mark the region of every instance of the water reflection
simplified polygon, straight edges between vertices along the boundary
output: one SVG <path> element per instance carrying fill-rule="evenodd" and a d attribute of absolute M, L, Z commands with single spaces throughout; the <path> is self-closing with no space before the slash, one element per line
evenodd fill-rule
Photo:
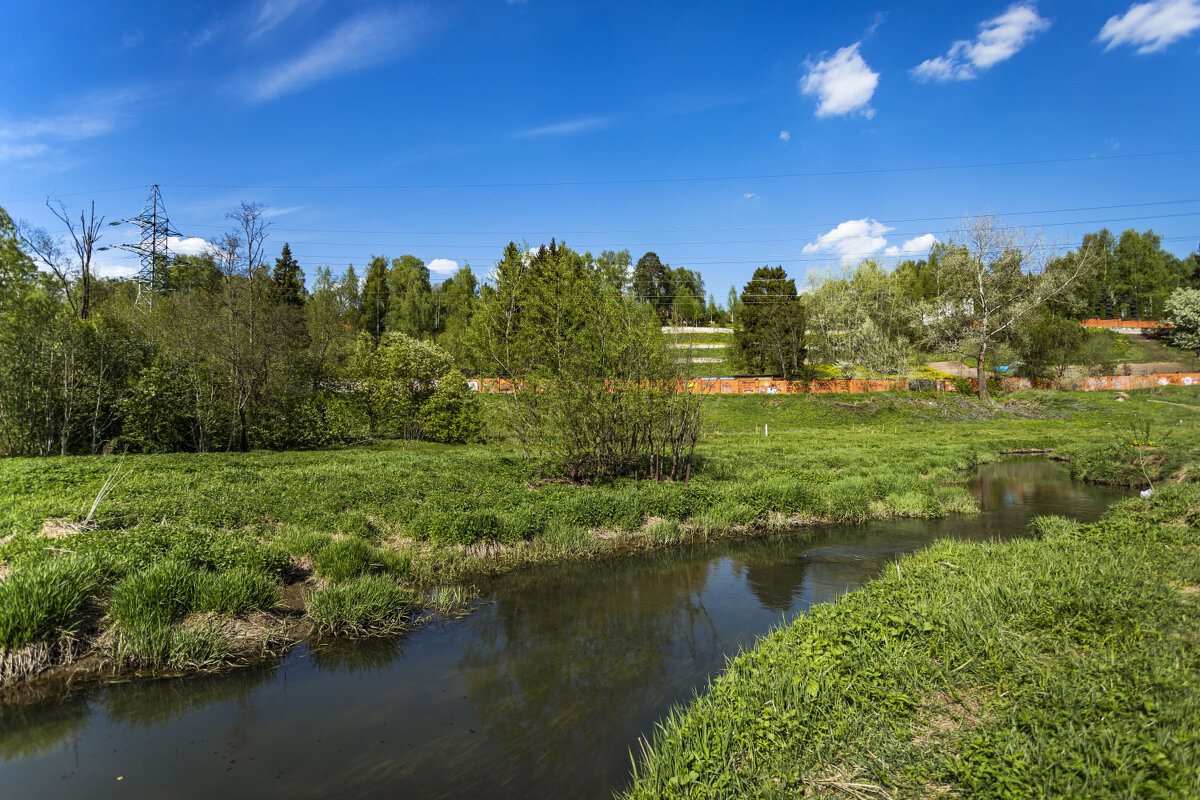
<path fill-rule="evenodd" d="M 534 569 L 503 577 L 485 588 L 490 600 L 469 617 L 422 629 L 409 636 L 297 649 L 277 666 L 216 677 L 121 684 L 79 695 L 61 704 L 0 718 L 0 796 L 8 797 L 208 797 L 221 792 L 232 795 L 469 797 L 608 796 L 628 775 L 628 752 L 672 703 L 684 701 L 732 656 L 768 629 L 871 578 L 892 560 L 941 536 L 986 539 L 1019 534 L 1034 514 L 1051 513 L 1091 520 L 1117 493 L 1070 483 L 1065 469 L 1039 460 L 989 465 L 973 484 L 985 513 L 937 521 L 908 520 L 843 527 L 736 544 L 718 544 L 618 561 Z"/>

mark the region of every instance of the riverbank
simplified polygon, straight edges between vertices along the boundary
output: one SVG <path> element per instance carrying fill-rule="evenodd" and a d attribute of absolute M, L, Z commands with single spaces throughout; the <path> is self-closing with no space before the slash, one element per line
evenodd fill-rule
<path fill-rule="evenodd" d="M 316 636 L 389 632 L 411 625 L 432 606 L 451 608 L 471 599 L 470 582 L 479 576 L 550 561 L 612 557 L 692 541 L 754 535 L 800 525 L 972 512 L 976 503 L 962 484 L 966 470 L 1010 450 L 1051 448 L 1080 463 L 1141 460 L 1112 478 L 1135 484 L 1176 470 L 1181 443 L 1195 437 L 1197 422 L 1176 426 L 1172 408 L 1138 397 L 1120 404 L 1111 397 L 1039 393 L 993 408 L 959 397 L 880 396 L 840 398 L 714 397 L 709 404 L 709 436 L 700 451 L 700 467 L 688 485 L 625 481 L 590 487 L 537 483 L 528 467 L 503 445 L 452 448 L 426 445 L 309 452 L 33 459 L 1 461 L 0 560 L 7 575 L 0 587 L 0 701 L 9 702 L 116 675 L 222 669 L 273 656 L 297 641 Z M 1178 444 L 1131 445 L 1129 432 L 1142 422 L 1158 429 L 1175 424 Z"/>
<path fill-rule="evenodd" d="M 942 542 L 902 560 L 864 588 L 818 608 L 737 658 L 689 708 L 672 713 L 639 759 L 629 798 L 791 797 L 1180 797 L 1200 795 L 1200 741 L 1193 728 L 1200 711 L 1200 676 L 1194 656 L 1200 631 L 1200 484 L 1161 485 L 1150 500 L 1124 500 L 1093 526 L 1052 517 L 1035 520 L 1036 539 L 996 544 Z"/>

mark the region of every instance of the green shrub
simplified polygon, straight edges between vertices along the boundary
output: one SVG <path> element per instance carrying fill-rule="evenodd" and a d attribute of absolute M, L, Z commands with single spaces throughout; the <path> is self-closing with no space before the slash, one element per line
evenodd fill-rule
<path fill-rule="evenodd" d="M 452 370 L 439 380 L 437 388 L 422 407 L 419 417 L 423 427 L 422 437 L 430 441 L 444 443 L 463 443 L 475 441 L 479 438 L 482 425 L 482 410 L 478 395 L 466 385 L 466 378 L 457 370 Z"/>
<path fill-rule="evenodd" d="M 372 549 L 358 538 L 344 538 L 344 539 L 332 541 L 314 556 L 314 563 L 317 573 L 335 582 L 342 582 L 363 574 L 371 567 Z"/>
<path fill-rule="evenodd" d="M 35 640 L 48 637 L 60 629 L 68 627 L 93 595 L 102 589 L 107 577 L 104 566 L 95 557 L 72 555 L 32 565 L 17 571 L 0 583 L 0 649 L 15 649 Z"/>
<path fill-rule="evenodd" d="M 357 634 L 403 627 L 407 612 L 413 603 L 413 597 L 385 576 L 363 576 L 340 585 L 328 587 L 307 597 L 308 612 L 317 630 L 337 634 Z"/>
<path fill-rule="evenodd" d="M 278 588 L 261 573 L 242 567 L 218 573 L 202 573 L 197 576 L 192 610 L 201 612 L 210 611 L 228 615 L 233 615 L 256 609 L 267 609 L 273 607 L 279 600 Z"/>

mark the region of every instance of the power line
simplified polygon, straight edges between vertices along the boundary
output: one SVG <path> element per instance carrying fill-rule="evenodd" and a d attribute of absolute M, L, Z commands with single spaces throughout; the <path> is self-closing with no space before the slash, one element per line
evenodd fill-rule
<path fill-rule="evenodd" d="M 843 253 L 838 253 L 809 257 L 801 257 L 802 254 L 779 254 L 763 256 L 751 259 L 735 260 L 714 260 L 702 261 L 688 260 L 684 266 L 704 266 L 727 265 L 762 264 L 770 262 L 779 263 L 819 263 L 823 264 L 846 259 L 865 259 L 875 257 L 917 257 L 921 254 L 907 254 L 901 253 L 890 256 L 877 249 L 870 251 Z M 1082 241 L 1037 245 L 1026 248 L 1038 251 L 1053 251 L 1060 248 L 1076 248 L 1082 245 Z M 1169 237 L 1160 237 L 1160 241 L 1197 241 L 1200 237 L 1199 233 Z M 328 261 L 298 259 L 299 263 L 308 266 L 328 266 Z"/>
<path fill-rule="evenodd" d="M 1194 155 L 1200 154 L 1200 149 L 1187 150 L 1081 156 L 1052 158 L 901 167 L 730 175 L 719 175 L 659 178 L 596 179 L 552 181 L 515 181 L 455 183 L 360 184 L 171 184 L 172 188 L 185 189 L 249 189 L 305 191 L 341 191 L 460 189 L 539 188 L 582 186 L 671 184 L 748 180 L 763 180 L 884 174 L 898 174 L 950 170 L 1026 166 Z"/>
<path fill-rule="evenodd" d="M 299 246 L 316 245 L 324 247 L 366 248 L 413 247 L 436 248 L 453 248 L 459 250 L 484 250 L 495 251 L 498 247 L 493 244 L 476 244 L 409 242 L 376 242 L 372 243 L 315 241 L 311 240 L 289 240 L 290 244 Z M 784 238 L 665 242 L 661 241 L 626 242 L 624 246 L 666 247 L 712 245 L 774 243 L 803 241 L 812 237 L 782 237 Z M 1129 217 L 1065 221 L 1046 223 L 1035 227 L 1052 227 L 1082 225 L 1097 225 L 1110 223 L 1200 216 L 1200 211 L 1169 214 L 1146 215 Z M 930 233 L 948 235 L 954 230 L 897 232 L 893 229 L 876 234 L 897 237 L 921 236 Z M 1018 225 L 996 226 L 995 230 L 1012 230 L 1027 227 Z"/>

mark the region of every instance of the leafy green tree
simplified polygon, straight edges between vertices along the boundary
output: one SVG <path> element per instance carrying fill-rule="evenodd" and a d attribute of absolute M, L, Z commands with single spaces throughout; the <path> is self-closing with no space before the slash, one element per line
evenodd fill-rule
<path fill-rule="evenodd" d="M 198 255 L 175 255 L 166 263 L 162 272 L 163 289 L 168 292 L 205 292 L 211 294 L 219 291 L 222 275 L 211 252 Z"/>
<path fill-rule="evenodd" d="M 638 260 L 633 273 L 633 286 L 634 294 L 638 301 L 650 305 L 661 317 L 670 309 L 672 289 L 669 267 L 663 264 L 655 252 L 647 252 Z"/>
<path fill-rule="evenodd" d="M 632 263 L 632 258 L 628 248 L 618 251 L 605 250 L 601 252 L 600 256 L 595 260 L 585 257 L 599 280 L 611 286 L 617 291 L 623 293 L 630 284 Z"/>
<path fill-rule="evenodd" d="M 444 299 L 444 303 L 438 339 L 438 344 L 450 353 L 456 364 L 467 366 L 474 364 L 474 353 L 468 342 L 469 331 L 478 298 L 477 281 L 468 264 L 464 265 L 454 275 L 443 282 L 440 288 Z"/>
<path fill-rule="evenodd" d="M 1163 313 L 1167 296 L 1174 287 L 1171 281 L 1172 272 L 1167 253 L 1161 249 L 1161 238 L 1151 230 L 1141 233 L 1131 229 L 1123 232 L 1115 248 L 1115 277 L 1124 312 L 1131 318 L 1156 318 Z"/>
<path fill-rule="evenodd" d="M 450 370 L 451 360 L 446 353 L 432 344 L 397 332 L 386 332 L 377 344 L 368 332 L 360 335 L 351 366 L 351 375 L 358 385 L 355 393 L 372 435 L 418 437 L 420 432 L 418 417 L 421 408 L 433 393 L 438 379 Z"/>
<path fill-rule="evenodd" d="M 803 373 L 807 350 L 805 337 L 806 327 L 806 311 L 797 291 L 794 280 L 789 278 L 782 267 L 764 267 L 756 269 L 751 279 L 745 286 L 740 297 L 741 327 L 734 332 L 734 343 L 737 361 L 746 369 L 752 372 L 777 375 L 788 380 L 799 378 Z"/>
<path fill-rule="evenodd" d="M 505 418 L 525 457 L 539 463 L 544 470 L 577 481 L 631 474 L 686 478 L 699 429 L 698 399 L 677 382 L 683 376 L 650 305 L 622 295 L 611 283 L 598 278 L 581 255 L 551 239 L 550 244 L 531 251 L 509 243 L 494 273 L 494 283 L 483 291 L 472 329 L 483 369 L 511 386 L 503 407 Z"/>
<path fill-rule="evenodd" d="M 386 329 L 417 338 L 430 338 L 435 331 L 434 308 L 429 271 L 423 261 L 411 255 L 403 255 L 400 259 L 393 259 L 388 276 L 390 302 L 386 316 Z"/>
<path fill-rule="evenodd" d="M 359 325 L 360 329 L 370 333 L 378 342 L 387 328 L 387 321 L 390 315 L 390 289 L 388 277 L 388 262 L 384 256 L 376 256 L 370 262 L 362 294 L 362 310 Z"/>
<path fill-rule="evenodd" d="M 293 258 L 289 244 L 284 243 L 280 257 L 276 260 L 272 276 L 275 296 L 279 302 L 295 306 L 303 305 L 305 292 L 303 274 L 297 261 Z"/>

